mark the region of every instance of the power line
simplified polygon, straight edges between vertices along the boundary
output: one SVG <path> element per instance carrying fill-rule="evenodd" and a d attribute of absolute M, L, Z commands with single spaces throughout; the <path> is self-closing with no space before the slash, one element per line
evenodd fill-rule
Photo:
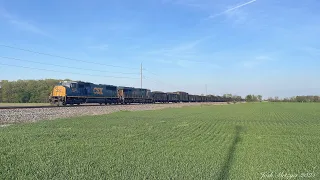
<path fill-rule="evenodd" d="M 144 76 L 145 79 L 150 80 L 156 83 L 159 83 L 166 84 L 178 90 L 180 89 L 180 88 L 172 84 L 164 82 L 160 80 L 154 78 L 152 79 L 148 77 Z"/>
<path fill-rule="evenodd" d="M 79 62 L 81 62 L 93 64 L 106 66 L 119 68 L 132 69 L 141 69 L 139 68 L 135 68 L 120 66 L 110 65 L 101 63 L 93 62 L 86 61 L 72 58 L 65 57 L 57 55 L 46 53 L 41 52 L 37 51 L 30 50 L 16 47 L 5 45 L 0 44 L 0 46 L 13 49 L 29 52 L 37 54 L 49 56 L 63 59 Z"/>
<path fill-rule="evenodd" d="M 27 60 L 16 58 L 1 56 L 0 57 L 1 58 L 14 60 L 19 61 L 21 61 L 35 63 L 39 64 L 48 65 L 59 67 L 63 67 L 73 69 L 83 70 L 90 71 L 105 72 L 110 73 L 125 74 L 134 74 L 139 75 L 139 73 L 131 73 L 115 72 L 107 71 L 97 70 L 82 68 L 73 67 L 69 66 L 58 65 L 54 64 L 41 62 L 35 61 Z"/>
<path fill-rule="evenodd" d="M 181 89 L 176 86 L 169 83 L 166 83 L 157 79 L 153 78 L 153 80 L 145 76 L 144 77 L 144 78 L 152 81 L 158 83 L 167 84 L 171 86 L 172 87 L 176 88 L 177 89 Z M 144 69 L 144 70 L 153 75 L 160 77 L 160 75 L 156 74 L 151 71 L 147 70 L 149 69 Z"/>
<path fill-rule="evenodd" d="M 73 74 L 80 75 L 93 76 L 100 77 L 115 78 L 132 79 L 140 79 L 138 78 L 125 77 L 109 76 L 94 75 L 90 74 L 76 73 L 69 72 L 59 71 L 46 69 L 36 68 L 24 66 L 13 65 L 1 63 L 0 64 L 1 65 L 16 67 L 28 69 L 31 69 L 45 71 L 56 72 L 60 73 Z"/>

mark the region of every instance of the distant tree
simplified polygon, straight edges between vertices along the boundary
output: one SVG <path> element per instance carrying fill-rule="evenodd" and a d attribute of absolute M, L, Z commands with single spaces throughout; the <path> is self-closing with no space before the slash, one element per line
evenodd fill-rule
<path fill-rule="evenodd" d="M 296 99 L 297 102 L 305 102 L 305 98 L 302 96 L 297 96 Z"/>
<path fill-rule="evenodd" d="M 275 101 L 274 100 L 273 97 L 268 97 L 268 101 L 271 102 Z"/>
<path fill-rule="evenodd" d="M 233 95 L 232 98 L 233 101 L 240 102 L 242 98 L 242 97 L 237 95 Z"/>
<path fill-rule="evenodd" d="M 253 96 L 251 95 L 247 95 L 245 99 L 247 102 L 252 102 L 253 100 Z"/>
<path fill-rule="evenodd" d="M 262 99 L 262 95 L 258 95 L 257 97 L 258 101 L 260 101 L 261 103 Z"/>
<path fill-rule="evenodd" d="M 248 95 L 247 95 L 245 99 L 247 102 L 256 102 L 260 101 L 261 103 L 262 99 L 262 96 L 260 95 L 255 96 L 257 95 L 250 95 L 252 94 Z"/>
<path fill-rule="evenodd" d="M 233 97 L 232 94 L 224 94 L 223 97 L 226 98 L 232 98 Z"/>
<path fill-rule="evenodd" d="M 268 98 L 268 101 L 271 102 L 320 102 L 320 97 L 318 96 L 314 96 L 308 95 L 310 96 L 295 96 L 288 98 L 289 97 L 281 99 L 278 97 L 277 96 L 273 98 L 271 97 Z"/>
<path fill-rule="evenodd" d="M 290 100 L 290 102 L 297 102 L 296 97 L 291 97 Z"/>

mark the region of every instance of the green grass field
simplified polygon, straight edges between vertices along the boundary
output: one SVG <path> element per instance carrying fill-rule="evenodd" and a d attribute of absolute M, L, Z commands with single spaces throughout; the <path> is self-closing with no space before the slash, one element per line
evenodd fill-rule
<path fill-rule="evenodd" d="M 320 179 L 320 104 L 249 103 L 233 105 L 190 107 L 152 111 L 132 112 L 120 112 L 108 115 L 56 120 L 27 124 L 18 124 L 0 129 L 0 179 L 68 179 L 72 177 L 76 179 L 237 179 L 241 180 L 252 179 Z"/>

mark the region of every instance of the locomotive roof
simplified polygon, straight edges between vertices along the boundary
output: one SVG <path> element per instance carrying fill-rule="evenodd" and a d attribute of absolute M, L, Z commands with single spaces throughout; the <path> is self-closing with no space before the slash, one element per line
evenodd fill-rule
<path fill-rule="evenodd" d="M 72 84 L 70 83 L 84 84 L 97 85 L 102 86 L 117 87 L 117 86 L 105 84 L 95 84 L 90 82 L 78 81 L 60 81 L 60 84 Z"/>
<path fill-rule="evenodd" d="M 148 90 L 150 89 L 138 88 L 132 87 L 118 86 L 118 89 L 137 89 L 144 90 Z"/>

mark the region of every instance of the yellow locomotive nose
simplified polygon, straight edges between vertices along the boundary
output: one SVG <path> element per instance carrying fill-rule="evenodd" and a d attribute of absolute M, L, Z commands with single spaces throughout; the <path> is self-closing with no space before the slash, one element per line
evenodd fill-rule
<path fill-rule="evenodd" d="M 66 88 L 63 86 L 55 86 L 52 92 L 52 96 L 57 97 L 65 97 L 66 95 Z"/>

